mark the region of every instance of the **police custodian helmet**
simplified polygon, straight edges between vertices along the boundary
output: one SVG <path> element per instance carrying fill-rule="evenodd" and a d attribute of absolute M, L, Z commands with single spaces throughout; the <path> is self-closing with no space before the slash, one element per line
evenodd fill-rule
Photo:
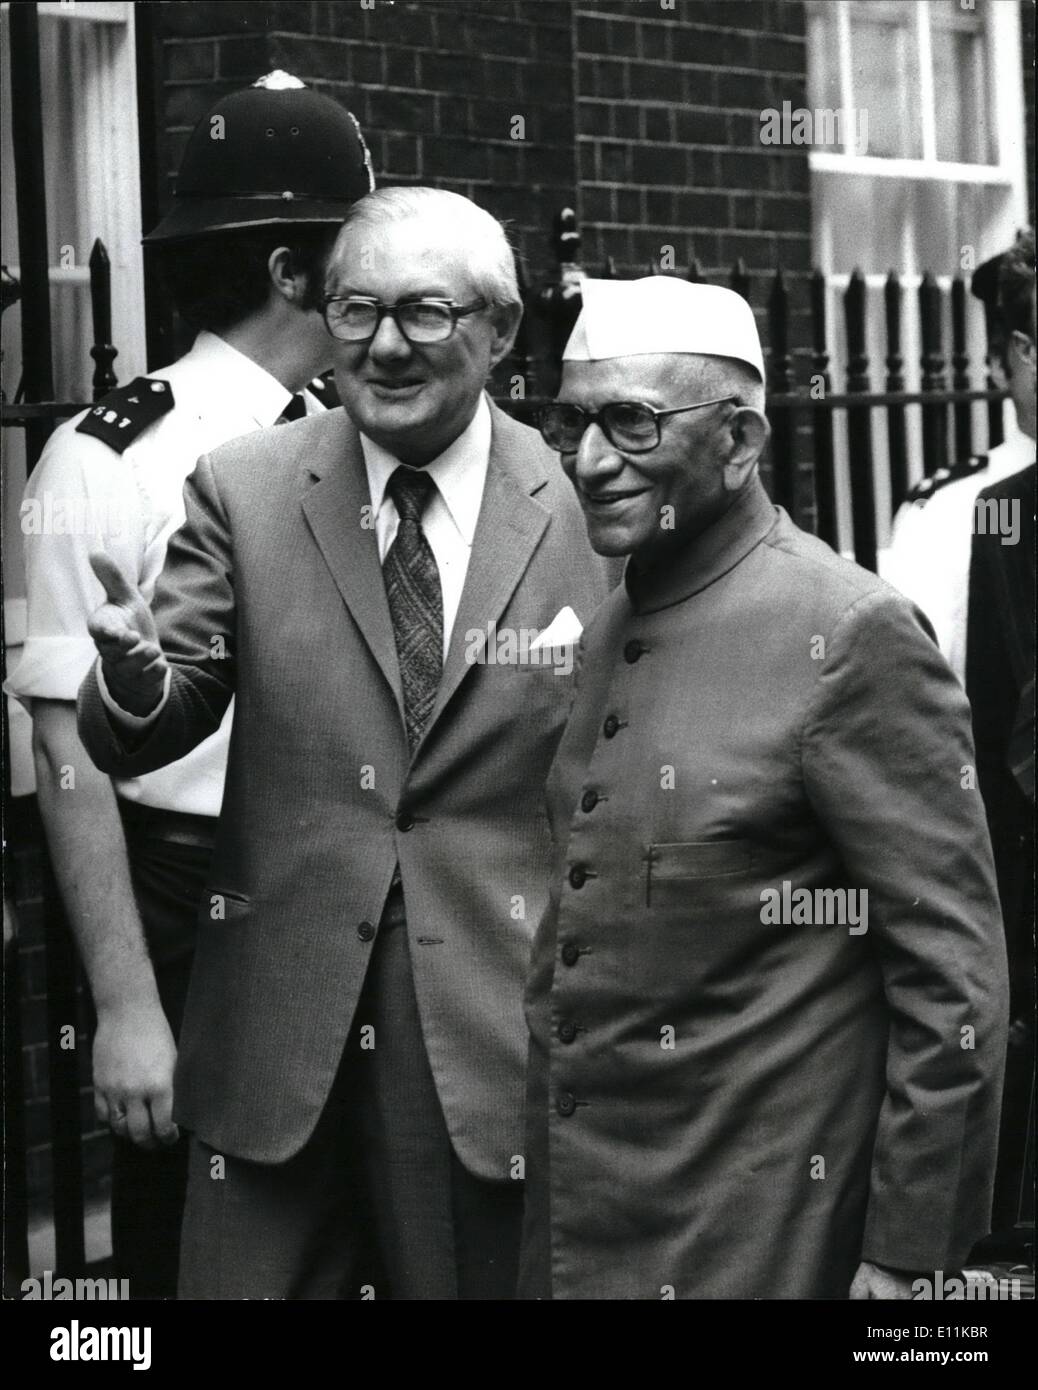
<path fill-rule="evenodd" d="M 350 205 L 375 187 L 370 155 L 355 117 L 331 98 L 311 90 L 291 75 L 278 71 L 258 80 L 252 87 L 222 98 L 194 129 L 187 144 L 177 180 L 173 207 L 143 242 L 149 246 L 264 225 L 289 223 L 336 224 L 343 220 Z"/>

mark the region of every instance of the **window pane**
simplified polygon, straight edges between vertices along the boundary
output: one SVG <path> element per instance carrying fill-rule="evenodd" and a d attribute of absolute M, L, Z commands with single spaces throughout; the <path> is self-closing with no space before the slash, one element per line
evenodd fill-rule
<path fill-rule="evenodd" d="M 835 110 L 841 106 L 838 21 L 838 7 L 832 4 L 820 3 L 815 0 L 808 10 L 808 95 L 811 108 Z M 839 147 L 833 146 L 834 152 L 839 152 Z"/>
<path fill-rule="evenodd" d="M 868 155 L 891 158 L 921 158 L 923 154 L 920 102 L 919 56 L 912 6 L 887 5 L 880 0 L 865 3 L 855 0 L 850 11 L 854 106 L 868 113 Z"/>
<path fill-rule="evenodd" d="M 987 105 L 985 54 L 983 33 L 935 25 L 932 32 L 937 158 L 941 160 L 974 163 L 991 163 L 986 113 Z"/>

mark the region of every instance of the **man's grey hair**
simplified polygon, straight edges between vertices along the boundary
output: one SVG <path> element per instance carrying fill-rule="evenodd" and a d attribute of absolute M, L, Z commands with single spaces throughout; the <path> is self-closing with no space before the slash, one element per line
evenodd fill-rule
<path fill-rule="evenodd" d="M 766 390 L 764 384 L 753 367 L 739 359 L 715 355 L 703 355 L 690 356 L 690 370 L 695 377 L 700 388 L 711 396 L 735 394 L 738 406 L 749 406 L 763 413 L 765 409 Z"/>
<path fill-rule="evenodd" d="M 478 295 L 493 305 L 521 304 L 521 299 L 516 274 L 515 257 L 503 225 L 489 213 L 466 197 L 450 191 L 419 186 L 378 189 L 360 198 L 349 210 L 329 264 L 329 274 L 333 275 L 344 236 L 361 228 L 377 229 L 388 223 L 417 219 L 449 226 L 457 246 L 463 246 L 468 256 L 468 268 Z"/>

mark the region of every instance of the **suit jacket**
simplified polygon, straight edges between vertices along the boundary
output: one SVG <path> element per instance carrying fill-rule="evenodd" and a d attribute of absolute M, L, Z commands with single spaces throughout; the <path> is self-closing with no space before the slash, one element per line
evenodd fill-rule
<path fill-rule="evenodd" d="M 971 703 L 979 782 L 992 839 L 1009 961 L 1011 1026 L 994 1205 L 994 1228 L 1003 1230 L 1019 1221 L 1033 1221 L 1033 1187 L 1030 1180 L 1034 1149 L 1035 995 L 1034 910 L 1035 835 L 1034 830 L 1035 622 L 1035 464 L 980 492 L 977 506 L 992 500 L 1016 509 L 1018 530 L 1014 541 L 988 528 L 973 528 L 966 652 L 966 689 Z"/>
<path fill-rule="evenodd" d="M 549 845 L 543 786 L 567 708 L 571 679 L 544 668 L 469 664 L 466 633 L 495 621 L 500 627 L 542 629 L 568 604 L 584 623 L 607 590 L 604 568 L 590 550 L 577 503 L 554 458 L 533 431 L 494 410 L 489 468 L 467 578 L 436 703 L 413 761 L 408 758 L 398 660 L 377 550 L 360 439 L 342 409 L 238 440 L 201 459 L 185 488 L 187 523 L 172 539 L 153 607 L 173 675 L 167 704 L 143 738 L 126 740 L 111 726 L 93 673 L 80 691 L 80 734 L 99 768 L 133 776 L 178 758 L 216 727 L 233 693 L 236 700 L 226 788 L 181 1038 L 175 1088 L 177 1120 L 214 1148 L 251 1161 L 279 1163 L 298 1151 L 314 1129 L 338 1068 L 396 863 L 400 863 L 424 1041 L 453 1144 L 465 1167 L 480 1177 L 505 1179 L 521 1146 L 522 1079 L 527 1045 L 520 1001 L 532 932 L 546 902 Z"/>
<path fill-rule="evenodd" d="M 861 1258 L 908 1269 L 952 1269 L 987 1227 L 1006 1020 L 1005 962 L 984 808 L 962 769 L 973 762 L 966 698 L 913 608 L 888 586 L 797 529 L 755 482 L 725 516 L 652 581 L 615 590 L 585 632 L 572 713 L 548 783 L 555 861 L 550 907 L 535 939 L 527 1008 L 532 1033 L 522 1294 L 573 1298 L 844 1297 Z"/>

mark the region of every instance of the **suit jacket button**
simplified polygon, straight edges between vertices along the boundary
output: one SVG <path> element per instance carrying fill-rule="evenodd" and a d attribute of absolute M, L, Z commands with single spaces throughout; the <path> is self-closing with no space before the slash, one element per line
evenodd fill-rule
<path fill-rule="evenodd" d="M 562 1043 L 568 1045 L 574 1042 L 577 1036 L 577 1027 L 572 1021 L 565 1021 L 559 1025 L 558 1033 L 559 1039 Z"/>
<path fill-rule="evenodd" d="M 576 1107 L 576 1102 L 574 1097 L 571 1093 L 564 1091 L 559 1094 L 556 1100 L 556 1109 L 558 1114 L 563 1117 L 569 1117 L 574 1114 Z"/>
<path fill-rule="evenodd" d="M 402 811 L 397 814 L 396 823 L 397 829 L 402 832 L 409 832 L 414 826 L 415 822 L 413 817 L 409 811 Z"/>
<path fill-rule="evenodd" d="M 561 959 L 564 965 L 568 967 L 572 967 L 578 962 L 580 955 L 580 949 L 575 943 L 567 942 L 562 946 L 561 955 Z"/>
<path fill-rule="evenodd" d="M 360 940 L 364 942 L 370 942 L 376 935 L 376 927 L 369 921 L 366 920 L 359 923 L 357 927 L 357 934 Z"/>
<path fill-rule="evenodd" d="M 637 639 L 632 639 L 624 645 L 623 653 L 625 661 L 629 664 L 633 664 L 637 662 L 645 650 L 641 642 Z"/>
<path fill-rule="evenodd" d="M 587 880 L 587 871 L 582 865 L 576 865 L 571 868 L 568 877 L 569 883 L 573 888 L 578 890 L 582 888 Z"/>
<path fill-rule="evenodd" d="M 620 720 L 614 715 L 609 715 L 605 720 L 603 726 L 603 733 L 606 738 L 610 739 L 615 736 L 620 727 Z"/>
<path fill-rule="evenodd" d="M 593 790 L 588 790 L 583 795 L 581 799 L 581 808 L 583 812 L 589 813 L 594 809 L 598 802 L 599 798 L 597 793 Z"/>

